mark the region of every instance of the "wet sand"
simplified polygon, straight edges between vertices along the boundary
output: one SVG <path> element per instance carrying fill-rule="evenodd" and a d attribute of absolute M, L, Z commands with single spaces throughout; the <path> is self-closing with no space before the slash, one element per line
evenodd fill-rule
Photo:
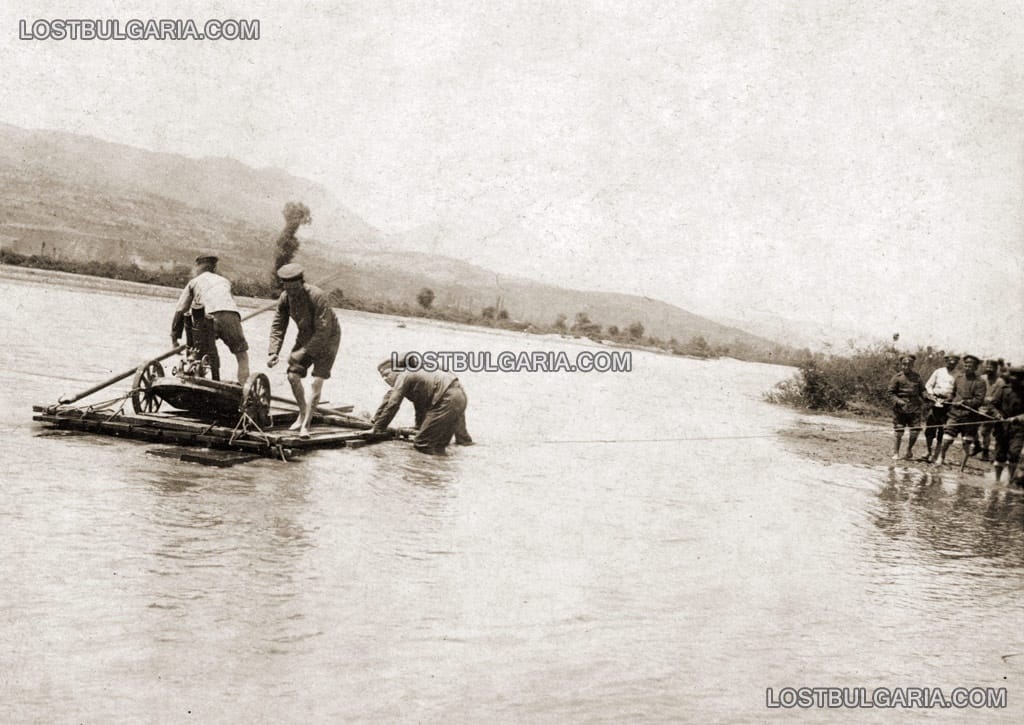
<path fill-rule="evenodd" d="M 922 433 L 915 445 L 913 452 L 915 460 L 891 460 L 892 429 L 888 423 L 875 419 L 836 418 L 823 416 L 805 415 L 793 426 L 780 431 L 781 440 L 787 449 L 804 457 L 827 464 L 841 464 L 871 467 L 897 465 L 927 472 L 960 474 L 963 451 L 959 440 L 952 445 L 947 453 L 945 466 L 940 466 L 917 460 L 927 452 Z M 987 483 L 996 485 L 992 464 L 971 456 L 961 475 L 973 479 L 975 484 Z M 901 454 L 905 454 L 908 436 L 904 433 Z M 1007 475 L 1005 470 L 1000 485 L 1007 485 Z"/>

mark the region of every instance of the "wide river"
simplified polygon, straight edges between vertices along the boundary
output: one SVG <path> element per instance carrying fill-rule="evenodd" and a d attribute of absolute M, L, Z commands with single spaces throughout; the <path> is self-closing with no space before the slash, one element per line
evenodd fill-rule
<path fill-rule="evenodd" d="M 825 465 L 788 452 L 776 434 L 801 416 L 761 401 L 761 394 L 793 370 L 730 360 L 701 361 L 634 351 L 630 374 L 464 373 L 470 431 L 480 444 L 437 459 L 419 455 L 402 442 L 313 453 L 291 464 L 266 459 L 224 470 L 149 455 L 150 444 L 90 435 L 54 435 L 31 421 L 31 405 L 50 403 L 167 349 L 172 300 L 0 279 L 2 454 L 0 603 L 0 722 L 522 722 L 607 721 L 759 722 L 800 715 L 804 721 L 884 722 L 893 718 L 1020 722 L 1024 711 L 1024 496 L 983 482 L 888 466 L 888 437 L 880 436 L 878 466 Z M 573 342 L 341 311 L 342 351 L 325 392 L 332 402 L 373 410 L 385 391 L 373 366 L 393 350 L 582 350 Z M 767 687 L 908 687 L 1007 687 L 1007 708 L 984 710 L 769 710 Z M 264 369 L 269 314 L 246 323 L 256 371 Z M 275 393 L 288 390 L 280 366 L 269 372 Z M 412 423 L 405 408 L 396 423 Z"/>

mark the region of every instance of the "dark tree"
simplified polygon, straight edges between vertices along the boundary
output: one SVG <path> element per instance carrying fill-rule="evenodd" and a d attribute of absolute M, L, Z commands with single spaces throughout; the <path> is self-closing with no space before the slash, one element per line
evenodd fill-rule
<path fill-rule="evenodd" d="M 428 288 L 422 288 L 417 296 L 417 301 L 421 307 L 429 310 L 435 298 L 434 292 Z"/>

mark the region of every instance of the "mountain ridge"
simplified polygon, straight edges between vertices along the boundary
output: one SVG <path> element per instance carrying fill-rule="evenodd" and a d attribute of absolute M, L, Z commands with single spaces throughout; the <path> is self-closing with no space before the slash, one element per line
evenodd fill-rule
<path fill-rule="evenodd" d="M 404 235 L 380 231 L 359 217 L 322 185 L 271 167 L 257 169 L 229 157 L 192 157 L 144 149 L 62 131 L 30 130 L 0 123 L 0 186 L 5 192 L 0 203 L 0 244 L 11 251 L 88 260 L 116 259 L 154 268 L 188 264 L 197 248 L 215 247 L 223 252 L 222 270 L 230 276 L 271 275 L 273 245 L 283 225 L 282 208 L 287 201 L 301 201 L 312 210 L 313 228 L 303 228 L 298 256 L 309 268 L 341 273 L 335 285 L 347 295 L 369 300 L 413 303 L 419 290 L 427 286 L 435 291 L 435 304 L 479 313 L 486 306 L 502 307 L 515 319 L 540 325 L 551 324 L 558 315 L 565 315 L 571 325 L 577 313 L 586 313 L 595 324 L 624 327 L 640 321 L 648 334 L 683 342 L 699 336 L 715 345 L 743 345 L 766 350 L 778 345 L 771 340 L 693 313 L 663 301 L 621 293 L 574 290 L 507 275 L 452 257 L 393 247 Z"/>

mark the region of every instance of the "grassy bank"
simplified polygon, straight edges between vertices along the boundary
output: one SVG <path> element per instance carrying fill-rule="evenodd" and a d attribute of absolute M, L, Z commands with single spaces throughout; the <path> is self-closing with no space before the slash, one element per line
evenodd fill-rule
<path fill-rule="evenodd" d="M 909 351 L 898 351 L 891 346 L 878 345 L 854 350 L 846 355 L 815 355 L 798 364 L 798 371 L 795 376 L 780 383 L 765 396 L 769 402 L 788 405 L 802 409 L 826 412 L 848 411 L 855 414 L 876 417 L 887 416 L 892 408 L 887 390 L 891 377 L 897 372 L 899 358 Z M 910 352 L 916 355 L 915 367 L 925 381 L 933 370 L 943 365 L 945 351 L 926 346 Z"/>

